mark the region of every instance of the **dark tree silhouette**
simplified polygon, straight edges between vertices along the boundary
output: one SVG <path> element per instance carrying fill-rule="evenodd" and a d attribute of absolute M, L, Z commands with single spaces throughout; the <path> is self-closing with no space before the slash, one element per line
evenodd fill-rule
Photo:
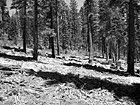
<path fill-rule="evenodd" d="M 38 8 L 37 4 L 38 6 L 38 2 L 39 1 L 35 0 L 34 5 L 34 25 L 35 23 L 34 28 L 34 37 L 33 35 L 34 41 L 34 46 L 33 59 L 36 60 L 37 60 L 38 54 L 38 16 L 37 18 L 38 14 L 37 6 Z"/>
<path fill-rule="evenodd" d="M 92 14 L 89 14 L 88 17 L 88 31 L 89 45 L 89 63 L 91 63 L 93 59 L 93 44 L 91 30 L 91 23 L 90 25 L 91 22 Z"/>
<path fill-rule="evenodd" d="M 60 44 L 59 46 L 60 42 L 59 29 L 59 18 L 58 9 L 58 5 L 59 1 L 57 0 L 56 1 L 56 20 L 57 32 L 57 55 L 60 55 Z"/>
<path fill-rule="evenodd" d="M 1 0 L 0 3 L 1 13 L 2 11 L 1 15 L 2 14 L 1 18 L 2 20 L 2 25 L 3 23 L 2 27 L 3 25 L 2 29 L 2 33 L 4 36 L 4 16 L 6 3 L 6 0 Z"/>
<path fill-rule="evenodd" d="M 53 35 L 50 37 L 50 40 L 51 40 L 51 48 L 52 48 L 52 58 L 55 58 L 54 37 Z M 53 30 L 54 29 L 54 26 L 53 26 L 53 8 L 52 8 L 52 0 L 50 5 L 50 12 L 51 12 L 51 29 Z M 52 33 L 53 34 L 53 33 Z"/>
<path fill-rule="evenodd" d="M 90 25 L 92 16 L 91 11 L 91 0 L 87 0 L 86 3 L 87 1 L 87 8 L 88 6 L 87 11 L 87 25 L 88 29 L 87 33 L 88 37 L 87 35 L 88 42 L 89 52 L 89 63 L 91 63 L 93 59 L 93 44 L 91 30 L 91 23 Z"/>
<path fill-rule="evenodd" d="M 128 65 L 127 72 L 131 74 L 132 75 L 134 75 L 134 59 L 135 47 L 134 43 L 135 45 L 135 35 L 134 20 L 134 2 L 135 1 L 131 0 L 129 2 L 129 10 L 128 19 L 129 17 L 128 24 L 128 60 L 127 61 Z"/>
<path fill-rule="evenodd" d="M 24 22 L 23 35 L 23 50 L 26 54 L 26 8 L 27 2 L 28 1 L 24 0 Z"/>
<path fill-rule="evenodd" d="M 135 6 L 138 4 L 136 4 L 137 2 L 133 0 L 128 0 L 130 1 L 127 1 L 129 9 L 128 18 L 128 43 L 127 47 L 128 51 L 127 60 L 128 65 L 127 68 L 127 72 L 132 75 L 136 74 L 134 72 L 134 64 L 135 50 L 135 21 L 134 23 L 135 19 L 135 14 L 134 10 L 135 12 Z M 122 0 L 111 0 L 110 3 L 110 5 L 114 4 L 113 5 L 119 4 L 124 1 Z"/>

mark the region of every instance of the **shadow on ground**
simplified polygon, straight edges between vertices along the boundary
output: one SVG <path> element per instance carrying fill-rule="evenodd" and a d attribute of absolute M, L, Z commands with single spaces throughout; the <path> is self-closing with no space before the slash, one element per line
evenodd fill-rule
<path fill-rule="evenodd" d="M 97 71 L 102 73 L 105 72 L 118 75 L 121 76 L 128 76 L 129 74 L 124 71 L 114 70 L 110 69 L 106 69 L 102 67 L 97 67 L 96 65 L 94 66 L 88 64 L 84 64 L 70 63 L 64 63 L 65 66 L 71 66 L 78 67 L 82 67 L 86 69 L 91 70 Z M 136 77 L 140 77 L 139 75 L 135 75 Z"/>
<path fill-rule="evenodd" d="M 9 59 L 21 61 L 21 60 L 26 61 L 30 61 L 34 59 L 31 57 L 18 56 L 10 55 L 4 53 L 0 53 L 0 57 L 7 58 Z"/>
<path fill-rule="evenodd" d="M 106 89 L 110 92 L 113 92 L 114 93 L 114 97 L 119 100 L 119 98 L 127 96 L 128 97 L 132 99 L 136 104 L 140 104 L 140 99 L 139 101 L 140 93 L 139 95 L 140 91 L 140 84 L 126 85 L 119 84 L 113 83 L 107 80 L 103 80 L 99 78 L 89 77 L 85 77 L 81 78 L 80 79 L 78 75 L 68 74 L 64 75 L 56 72 L 40 72 L 42 71 L 36 73 L 37 78 L 38 77 L 42 77 L 44 79 L 48 79 L 46 80 L 50 79 L 51 81 L 46 82 L 47 85 L 51 85 L 61 83 L 74 83 L 77 89 L 79 89 L 83 88 L 85 90 L 89 90 L 101 88 L 102 89 Z"/>
<path fill-rule="evenodd" d="M 0 73 L 1 73 L 8 76 L 12 75 L 16 73 L 20 73 L 18 71 L 14 71 L 13 69 L 17 69 L 21 67 L 16 66 L 12 66 L 4 65 L 0 65 Z"/>
<path fill-rule="evenodd" d="M 19 47 L 19 48 L 7 46 L 3 46 L 4 49 L 10 50 L 14 49 L 12 50 L 19 52 L 24 52 L 24 50 Z"/>
<path fill-rule="evenodd" d="M 46 72 L 38 71 L 40 72 L 35 72 L 32 70 L 25 71 L 27 70 L 24 71 L 27 72 L 31 75 L 36 75 L 34 76 L 40 77 L 47 80 L 50 80 L 45 83 L 48 85 L 54 85 L 60 83 L 73 83 L 77 89 L 81 89 L 81 88 L 85 90 L 89 90 L 101 88 L 102 89 L 106 89 L 110 92 L 113 92 L 114 94 L 114 98 L 115 96 L 116 100 L 119 100 L 119 98 L 124 97 L 126 96 L 130 98 L 138 105 L 140 105 L 140 97 L 139 99 L 140 95 L 140 84 L 127 85 L 119 84 L 111 82 L 110 81 L 106 79 L 102 79 L 93 77 L 87 77 L 87 76 L 80 78 L 79 75 L 69 74 L 71 73 L 67 74 L 64 74 L 66 75 L 56 72 Z M 8 73 L 11 73 L 7 75 L 12 75 L 13 73 L 13 72 L 11 68 L 9 67 L 3 66 L 5 65 L 0 65 L 0 70 L 4 71 L 8 71 Z M 10 72 L 11 70 L 12 72 Z"/>
<path fill-rule="evenodd" d="M 10 55 L 4 53 L 0 53 L 0 57 L 8 58 L 11 59 L 21 61 L 19 60 L 29 61 L 34 59 L 31 57 L 18 56 Z M 3 46 L 4 49 L 10 50 L 14 50 L 16 52 L 24 52 L 22 48 L 21 50 L 20 46 L 19 48 L 8 46 Z M 50 58 L 52 58 L 52 54 L 39 52 L 39 55 Z M 32 53 L 31 51 L 30 53 Z M 41 63 L 41 62 L 40 61 L 40 63 Z M 43 63 L 43 62 L 42 61 L 42 63 Z"/>

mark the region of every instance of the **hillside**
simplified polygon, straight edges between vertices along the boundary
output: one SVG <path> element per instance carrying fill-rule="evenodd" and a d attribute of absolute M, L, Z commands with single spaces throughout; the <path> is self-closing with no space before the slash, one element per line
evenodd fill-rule
<path fill-rule="evenodd" d="M 24 54 L 24 53 L 13 50 L 8 49 L 2 49 L 0 55 L 0 105 L 136 105 L 140 104 L 140 99 L 139 101 L 140 93 L 139 95 L 140 89 L 140 76 L 130 76 L 125 73 L 125 70 L 121 70 L 109 69 L 110 67 L 98 61 L 105 61 L 100 58 L 95 58 L 94 63 L 89 65 L 87 59 L 81 56 L 75 56 L 65 55 L 57 57 L 54 59 L 47 56 L 41 56 L 40 54 L 38 61 L 34 61 L 30 58 L 32 53 L 28 49 L 28 54 Z M 43 52 L 44 54 L 47 52 Z"/>

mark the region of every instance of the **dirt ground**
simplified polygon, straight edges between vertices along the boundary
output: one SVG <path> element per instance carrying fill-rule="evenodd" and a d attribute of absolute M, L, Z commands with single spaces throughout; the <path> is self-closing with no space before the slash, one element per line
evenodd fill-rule
<path fill-rule="evenodd" d="M 92 64 L 88 64 L 87 56 L 77 56 L 63 55 L 55 58 L 55 59 L 48 57 L 50 56 L 46 52 L 40 53 L 38 61 L 33 61 L 31 57 L 32 57 L 30 50 L 29 49 L 27 54 L 15 50 L 11 49 L 2 49 L 0 53 L 0 105 L 140 105 L 140 75 L 135 76 L 131 76 L 127 75 L 125 68 L 123 64 L 123 70 L 118 70 L 110 68 L 110 64 L 105 64 L 106 61 L 102 58 L 95 58 Z"/>

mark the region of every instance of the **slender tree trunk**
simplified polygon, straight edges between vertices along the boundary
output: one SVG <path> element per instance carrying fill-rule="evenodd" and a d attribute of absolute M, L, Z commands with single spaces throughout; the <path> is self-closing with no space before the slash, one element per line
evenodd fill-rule
<path fill-rule="evenodd" d="M 111 46 L 112 48 L 111 43 L 112 42 L 109 42 L 109 59 L 112 59 L 112 51 Z"/>
<path fill-rule="evenodd" d="M 133 2 L 135 1 L 131 0 L 130 0 L 129 5 L 129 13 L 128 18 L 129 16 L 128 25 L 128 54 L 127 61 L 128 65 L 127 72 L 131 74 L 132 75 L 134 75 L 134 57 L 135 53 L 134 55 L 135 50 L 134 46 L 135 48 L 135 35 L 134 20 L 134 6 Z"/>
<path fill-rule="evenodd" d="M 90 22 L 90 18 L 89 16 L 88 23 L 88 32 L 89 44 L 89 63 L 91 63 L 93 59 L 93 44 L 92 40 L 91 27 Z"/>
<path fill-rule="evenodd" d="M 127 50 L 123 49 L 123 55 L 124 59 L 126 56 L 126 51 Z"/>
<path fill-rule="evenodd" d="M 118 60 L 119 60 L 121 55 L 120 44 L 120 40 L 118 38 Z"/>
<path fill-rule="evenodd" d="M 19 40 L 20 37 L 20 24 L 19 13 L 16 8 L 16 20 L 18 33 L 18 42 L 20 39 Z"/>
<path fill-rule="evenodd" d="M 54 41 L 54 36 L 51 36 L 50 38 L 52 51 L 52 58 L 55 58 L 55 54 Z M 53 13 L 52 4 L 52 0 L 51 3 L 50 7 L 51 15 L 51 29 L 54 29 L 53 22 Z"/>
<path fill-rule="evenodd" d="M 26 54 L 26 0 L 24 0 L 24 23 L 23 36 L 23 50 Z"/>
<path fill-rule="evenodd" d="M 109 58 L 109 45 L 107 43 L 106 48 L 106 59 L 108 62 Z"/>
<path fill-rule="evenodd" d="M 35 23 L 34 28 L 34 38 L 33 36 L 34 40 L 34 46 L 33 59 L 36 60 L 37 60 L 38 54 L 38 21 L 37 17 L 38 19 L 37 15 L 38 17 L 38 12 L 37 8 L 38 2 L 39 1 L 35 0 L 34 5 L 34 25 Z"/>
<path fill-rule="evenodd" d="M 5 34 L 4 30 L 4 26 L 5 28 L 4 23 L 4 17 L 5 7 L 3 6 L 1 6 L 2 14 L 2 25 L 3 23 L 2 32 L 2 37 L 4 37 L 4 32 Z"/>
<path fill-rule="evenodd" d="M 31 43 L 30 32 L 30 18 L 28 16 L 27 21 L 27 34 L 28 32 L 27 36 L 28 34 L 28 39 L 26 39 L 27 45 L 29 47 L 31 47 Z"/>
<path fill-rule="evenodd" d="M 48 42 L 49 40 L 49 49 L 51 49 L 51 44 L 52 46 L 51 41 L 51 36 L 49 34 L 48 40 L 49 38 Z"/>
<path fill-rule="evenodd" d="M 87 24 L 88 32 L 87 30 L 88 34 L 87 32 L 88 38 L 87 36 L 88 43 L 89 57 L 89 63 L 92 63 L 93 57 L 93 44 L 91 30 L 91 23 L 90 25 L 91 20 L 90 22 L 92 15 L 89 13 L 91 12 L 91 8 L 90 4 L 91 0 L 87 0 L 88 9 L 87 12 Z"/>
<path fill-rule="evenodd" d="M 105 48 L 106 50 L 105 45 L 105 38 L 106 37 L 102 36 L 102 53 L 103 59 L 106 51 Z"/>
<path fill-rule="evenodd" d="M 89 31 L 88 27 L 89 27 L 87 23 L 87 51 L 90 52 L 90 48 L 89 45 L 90 47 L 89 42 Z M 88 18 L 87 16 L 87 20 L 88 22 Z"/>
<path fill-rule="evenodd" d="M 57 55 L 60 55 L 60 44 L 59 46 L 60 43 L 59 38 L 60 40 L 59 33 L 59 21 L 58 8 L 58 0 L 56 0 L 56 20 L 57 32 Z"/>

